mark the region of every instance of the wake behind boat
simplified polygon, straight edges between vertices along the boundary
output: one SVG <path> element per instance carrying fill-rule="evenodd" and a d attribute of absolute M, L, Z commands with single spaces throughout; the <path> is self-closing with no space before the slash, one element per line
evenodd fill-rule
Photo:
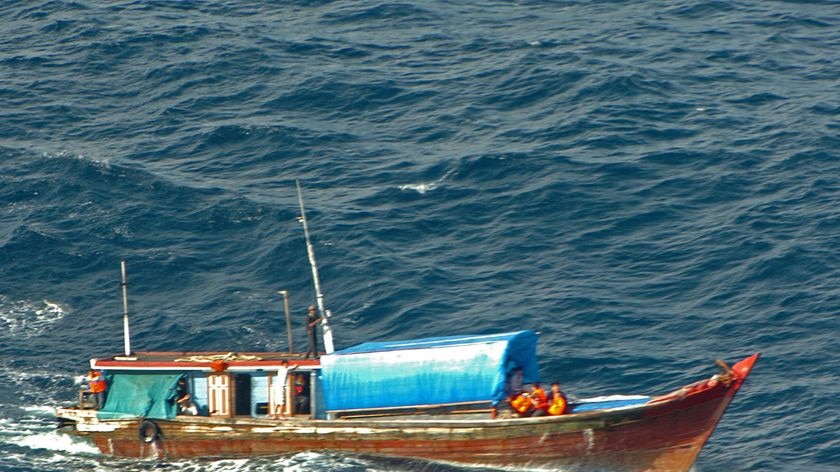
<path fill-rule="evenodd" d="M 618 471 L 677 472 L 689 470 L 737 391 L 741 388 L 759 356 L 755 353 L 730 367 L 718 360 L 721 372 L 661 395 L 608 396 L 571 401 L 558 414 L 522 417 L 511 414 L 511 401 L 520 392 L 519 384 L 540 382 L 537 358 L 537 334 L 531 331 L 365 343 L 334 352 L 328 314 L 325 310 L 302 201 L 299 194 L 302 221 L 304 226 L 326 350 L 312 358 L 293 352 L 131 352 L 123 265 L 125 354 L 91 359 L 91 386 L 107 386 L 103 405 L 93 401 L 104 395 L 81 391 L 77 407 L 57 409 L 57 418 L 65 431 L 90 438 L 103 453 L 116 456 L 160 459 L 242 457 L 326 450 L 485 465 L 543 467 L 590 467 Z"/>

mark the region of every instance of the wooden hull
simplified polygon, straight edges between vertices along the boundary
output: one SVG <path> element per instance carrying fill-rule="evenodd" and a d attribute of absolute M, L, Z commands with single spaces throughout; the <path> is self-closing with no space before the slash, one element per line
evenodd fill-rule
<path fill-rule="evenodd" d="M 253 418 L 178 417 L 172 420 L 154 420 L 160 432 L 149 442 L 143 441 L 139 434 L 140 420 L 101 420 L 73 417 L 72 410 L 60 411 L 58 416 L 76 420 L 75 432 L 89 435 L 102 453 L 124 457 L 151 458 L 241 457 L 325 450 L 464 463 L 506 466 L 593 468 L 620 471 L 671 472 L 688 471 L 759 356 L 754 355 L 733 366 L 733 377 L 722 381 L 715 378 L 695 383 L 643 405 L 609 410 L 592 411 L 555 417 L 503 419 L 454 419 L 280 420 Z"/>

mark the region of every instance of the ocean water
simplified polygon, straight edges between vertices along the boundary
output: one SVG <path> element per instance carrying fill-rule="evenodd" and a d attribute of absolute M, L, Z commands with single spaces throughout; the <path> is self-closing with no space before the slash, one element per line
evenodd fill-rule
<path fill-rule="evenodd" d="M 713 358 L 732 362 L 759 350 L 763 357 L 702 453 L 695 471 L 840 471 L 840 286 L 840 8 L 835 1 L 613 1 L 424 2 L 46 1 L 0 1 L 0 470 L 45 471 L 96 470 L 248 471 L 477 470 L 433 463 L 314 453 L 260 459 L 153 463 L 114 459 L 53 429 L 51 409 L 74 401 L 73 377 L 84 370 L 88 358 L 122 352 L 119 260 L 127 259 L 133 347 L 138 350 L 286 350 L 280 290 L 290 291 L 297 344 L 304 344 L 302 318 L 314 298 L 294 189 L 300 178 L 338 348 L 370 340 L 531 329 L 541 331 L 541 371 L 578 396 L 612 393 L 660 393 L 714 372 Z"/>

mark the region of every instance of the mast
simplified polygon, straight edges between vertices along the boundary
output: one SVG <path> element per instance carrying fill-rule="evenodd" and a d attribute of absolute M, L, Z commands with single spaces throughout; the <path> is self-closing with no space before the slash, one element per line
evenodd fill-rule
<path fill-rule="evenodd" d="M 131 354 L 130 337 L 127 292 L 126 269 L 126 263 L 124 259 L 121 262 L 121 269 L 122 283 L 121 281 L 124 315 L 123 319 L 124 337 L 124 346 L 125 356 L 130 356 Z"/>
<path fill-rule="evenodd" d="M 330 354 L 334 351 L 333 342 L 333 335 L 328 320 L 331 315 L 330 311 L 325 309 L 324 302 L 324 298 L 320 288 L 320 284 L 314 250 L 310 239 L 304 205 L 299 180 L 296 179 L 296 186 L 301 215 L 300 216 L 304 231 L 308 256 L 312 272 L 314 288 L 315 289 L 317 306 L 321 320 L 321 325 L 323 329 L 323 337 L 326 354 Z"/>
<path fill-rule="evenodd" d="M 290 311 L 289 302 L 288 291 L 284 290 L 277 292 L 282 295 L 284 299 L 284 306 L 285 318 L 287 337 L 289 352 L 294 354 L 294 348 L 292 332 Z"/>

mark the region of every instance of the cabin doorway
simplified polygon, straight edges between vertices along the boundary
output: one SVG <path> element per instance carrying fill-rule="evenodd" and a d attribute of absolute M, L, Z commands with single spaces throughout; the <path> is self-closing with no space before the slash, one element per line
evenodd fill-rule
<path fill-rule="evenodd" d="M 251 394 L 252 390 L 251 383 L 251 376 L 248 374 L 234 374 L 234 387 L 235 391 L 234 400 L 234 416 L 251 416 Z"/>
<path fill-rule="evenodd" d="M 309 374 L 296 374 L 294 377 L 294 414 L 310 414 L 310 389 Z"/>

